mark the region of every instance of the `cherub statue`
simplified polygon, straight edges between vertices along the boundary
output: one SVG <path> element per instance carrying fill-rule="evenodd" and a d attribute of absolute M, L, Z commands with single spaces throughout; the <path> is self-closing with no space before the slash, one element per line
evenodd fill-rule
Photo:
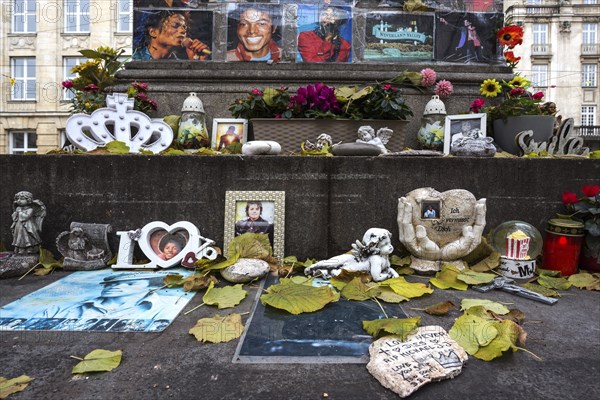
<path fill-rule="evenodd" d="M 317 138 L 316 142 L 314 144 L 307 139 L 304 143 L 304 149 L 308 151 L 322 151 L 326 144 L 330 150 L 333 145 L 332 139 L 330 135 L 326 133 L 321 133 Z"/>
<path fill-rule="evenodd" d="M 327 279 L 333 276 L 337 276 L 344 270 L 366 272 L 372 276 L 374 281 L 382 281 L 391 278 L 399 277 L 396 271 L 392 269 L 388 258 L 394 249 L 391 243 L 391 233 L 385 229 L 377 228 L 371 228 L 366 231 L 361 242 L 357 240 L 353 245 L 351 253 L 341 255 L 316 263 L 304 270 L 305 275 L 320 275 Z"/>
<path fill-rule="evenodd" d="M 370 144 L 374 145 L 378 147 L 382 150 L 382 154 L 386 154 L 389 152 L 385 146 L 387 144 L 393 133 L 393 131 L 386 127 L 380 128 L 375 135 L 374 129 L 370 126 L 361 126 L 358 131 L 359 140 L 358 138 L 355 143 L 363 143 Z"/>
<path fill-rule="evenodd" d="M 13 207 L 11 231 L 13 236 L 13 240 L 12 244 L 15 248 L 14 253 L 24 255 L 37 254 L 38 250 L 38 246 L 41 242 L 41 232 L 43 220 L 46 215 L 46 208 L 40 200 L 34 200 L 32 193 L 25 191 L 16 193 L 14 198 Z"/>

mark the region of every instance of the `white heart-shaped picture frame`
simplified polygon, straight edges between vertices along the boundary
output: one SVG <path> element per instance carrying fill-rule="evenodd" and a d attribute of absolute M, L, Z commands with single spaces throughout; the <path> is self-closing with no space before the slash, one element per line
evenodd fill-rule
<path fill-rule="evenodd" d="M 166 268 L 179 265 L 186 255 L 190 252 L 196 252 L 200 239 L 200 234 L 198 228 L 190 222 L 186 221 L 180 221 L 173 224 L 169 225 L 161 221 L 154 221 L 144 226 L 141 230 L 141 235 L 138 241 L 138 244 L 143 253 L 148 257 L 150 263 L 145 265 L 144 268 Z M 164 247 L 170 242 L 176 244 L 179 248 L 178 252 L 171 256 L 171 253 L 164 252 Z"/>

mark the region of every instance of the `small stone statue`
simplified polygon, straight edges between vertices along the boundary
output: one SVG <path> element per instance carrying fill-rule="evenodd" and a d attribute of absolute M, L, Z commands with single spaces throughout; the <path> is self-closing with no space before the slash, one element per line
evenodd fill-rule
<path fill-rule="evenodd" d="M 46 215 L 46 208 L 40 200 L 34 200 L 32 193 L 25 191 L 21 191 L 16 194 L 14 198 L 11 230 L 13 237 L 12 245 L 15 247 L 14 254 L 38 254 L 38 246 L 41 242 L 41 235 L 43 219 Z"/>
<path fill-rule="evenodd" d="M 46 215 L 46 208 L 40 200 L 34 200 L 32 193 L 25 191 L 21 191 L 14 195 L 11 231 L 13 238 L 12 244 L 14 247 L 14 252 L 1 253 L 0 262 L 0 278 L 4 278 L 22 276 L 33 268 L 39 261 L 39 246 L 41 243 L 41 235 L 43 219 Z"/>
<path fill-rule="evenodd" d="M 56 239 L 56 244 L 59 251 L 64 257 L 63 268 L 66 270 L 95 270 L 105 268 L 108 262 L 112 257 L 108 241 L 108 233 L 112 232 L 112 226 L 104 224 L 95 224 L 72 222 L 69 231 L 62 232 Z"/>
<path fill-rule="evenodd" d="M 493 157 L 496 152 L 496 148 L 493 144 L 493 138 L 489 137 L 477 137 L 466 136 L 452 142 L 451 147 L 451 154 L 455 156 L 464 156 L 487 157 Z"/>
<path fill-rule="evenodd" d="M 323 151 L 326 145 L 331 149 L 333 145 L 332 137 L 326 133 L 321 133 L 317 138 L 315 144 L 308 140 L 305 141 L 303 146 L 305 151 Z"/>
<path fill-rule="evenodd" d="M 353 245 L 351 253 L 336 256 L 327 260 L 320 261 L 305 269 L 305 275 L 318 275 L 322 276 L 326 279 L 340 274 L 342 270 L 366 272 L 370 274 L 375 281 L 382 281 L 391 278 L 399 277 L 396 271 L 392 269 L 388 258 L 394 249 L 391 243 L 391 233 L 385 229 L 377 228 L 371 228 L 366 231 L 361 242 L 357 240 Z"/>
<path fill-rule="evenodd" d="M 374 129 L 370 126 L 361 126 L 358 131 L 359 140 L 358 138 L 355 143 L 373 144 L 381 149 L 381 154 L 386 154 L 389 152 L 385 146 L 387 144 L 393 133 L 393 131 L 386 127 L 380 128 L 375 135 Z"/>

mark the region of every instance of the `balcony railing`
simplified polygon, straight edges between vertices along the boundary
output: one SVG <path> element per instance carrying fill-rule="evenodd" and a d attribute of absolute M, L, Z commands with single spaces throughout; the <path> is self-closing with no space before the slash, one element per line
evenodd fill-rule
<path fill-rule="evenodd" d="M 552 15 L 560 13 L 560 6 L 556 5 L 531 5 L 529 4 L 525 6 L 525 13 L 528 15 Z"/>
<path fill-rule="evenodd" d="M 534 56 L 551 56 L 551 44 L 533 44 L 532 46 L 531 55 Z"/>
<path fill-rule="evenodd" d="M 600 138 L 600 126 L 591 126 L 583 125 L 585 126 L 580 126 L 575 128 L 575 133 L 580 137 L 593 139 L 594 138 Z"/>
<path fill-rule="evenodd" d="M 584 55 L 588 55 L 593 56 L 600 55 L 600 45 L 598 44 L 582 44 L 581 50 L 581 54 Z"/>

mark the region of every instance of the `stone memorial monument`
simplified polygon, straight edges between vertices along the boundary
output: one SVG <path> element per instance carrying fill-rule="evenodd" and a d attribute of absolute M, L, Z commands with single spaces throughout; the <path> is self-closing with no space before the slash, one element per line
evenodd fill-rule
<path fill-rule="evenodd" d="M 368 371 L 385 387 L 393 391 L 403 398 L 408 396 L 427 383 L 455 377 L 461 373 L 463 364 L 468 358 L 467 353 L 448 334 L 444 329 L 438 326 L 421 327 L 414 333 L 408 336 L 406 340 L 402 342 L 398 336 L 389 336 L 379 339 L 369 346 L 370 360 L 367 366 Z"/>
<path fill-rule="evenodd" d="M 108 261 L 112 259 L 112 253 L 109 247 L 108 238 L 108 234 L 112 232 L 112 225 L 104 224 L 96 224 L 72 222 L 70 226 L 70 231 L 64 231 L 57 237 L 56 242 L 57 248 L 64 258 L 63 269 L 68 270 L 80 270 L 84 271 L 101 269 L 107 266 Z"/>
<path fill-rule="evenodd" d="M 352 246 L 351 252 L 318 262 L 305 269 L 305 275 L 321 276 L 326 279 L 340 274 L 342 270 L 366 272 L 372 276 L 374 281 L 382 281 L 387 279 L 400 277 L 390 265 L 389 258 L 394 249 L 391 243 L 391 233 L 385 229 L 377 228 L 371 228 L 366 231 L 361 242 L 357 240 Z"/>
<path fill-rule="evenodd" d="M 470 253 L 479 245 L 485 224 L 486 204 L 486 199 L 477 200 L 473 194 L 463 189 L 455 189 L 441 193 L 432 188 L 419 188 L 400 198 L 398 205 L 398 217 L 399 237 L 400 241 L 412 255 L 411 268 L 421 272 L 432 272 L 439 271 L 443 263 L 451 263 L 462 269 L 465 265 L 460 259 Z"/>
<path fill-rule="evenodd" d="M 23 275 L 36 265 L 39 261 L 39 246 L 41 242 L 42 223 L 46 215 L 46 206 L 39 200 L 34 199 L 32 193 L 25 191 L 20 191 L 14 195 L 11 231 L 13 238 L 12 243 L 15 252 L 6 254 L 0 259 L 0 278 L 5 278 Z"/>

